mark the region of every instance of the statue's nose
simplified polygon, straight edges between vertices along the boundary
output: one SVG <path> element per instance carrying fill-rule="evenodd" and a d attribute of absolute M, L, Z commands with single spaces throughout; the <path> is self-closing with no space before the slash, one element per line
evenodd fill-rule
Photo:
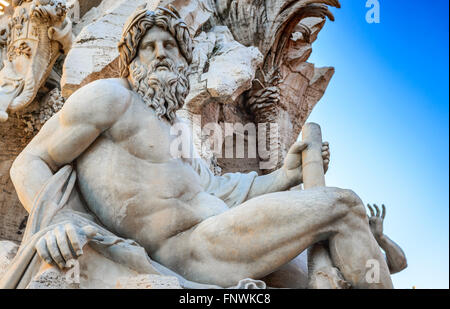
<path fill-rule="evenodd" d="M 166 51 L 162 43 L 160 42 L 159 41 L 156 45 L 156 52 L 155 50 L 156 55 L 155 55 L 157 59 L 161 60 L 166 58 Z"/>
<path fill-rule="evenodd" d="M 46 5 L 50 3 L 50 0 L 38 0 L 37 3 L 38 1 L 38 5 Z"/>

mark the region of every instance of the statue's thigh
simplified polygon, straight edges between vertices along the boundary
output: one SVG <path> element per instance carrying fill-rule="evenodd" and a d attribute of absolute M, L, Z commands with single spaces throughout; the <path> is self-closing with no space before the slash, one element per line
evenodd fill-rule
<path fill-rule="evenodd" d="M 280 192 L 264 195 L 250 200 L 226 212 L 208 219 L 199 224 L 192 233 L 192 237 L 198 238 L 200 244 L 211 244 L 223 246 L 228 248 L 243 244 L 249 248 L 265 248 L 269 250 L 273 247 L 278 247 L 280 241 L 297 238 L 303 236 L 307 242 L 318 237 L 322 234 L 337 231 L 339 227 L 340 218 L 344 218 L 348 211 L 346 203 L 342 202 L 342 197 L 346 195 L 345 190 L 333 188 L 318 188 L 313 190 Z"/>
<path fill-rule="evenodd" d="M 345 216 L 345 208 L 337 203 L 340 193 L 338 189 L 325 188 L 296 192 L 292 191 L 269 194 L 252 199 L 235 208 L 205 220 L 189 230 L 171 238 L 159 252 L 159 262 L 176 271 L 183 271 L 187 279 L 199 278 L 205 282 L 223 285 L 248 277 L 255 278 L 260 278 L 269 274 L 294 258 L 318 240 L 337 229 L 336 224 L 340 217 Z"/>

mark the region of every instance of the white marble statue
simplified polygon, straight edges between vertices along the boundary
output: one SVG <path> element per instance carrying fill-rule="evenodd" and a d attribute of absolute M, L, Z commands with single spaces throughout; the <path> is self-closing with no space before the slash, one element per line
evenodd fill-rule
<path fill-rule="evenodd" d="M 11 170 L 11 177 L 22 203 L 31 216 L 17 260 L 0 283 L 0 287 L 25 287 L 39 271 L 52 264 L 64 269 L 69 261 L 84 256 L 93 250 L 139 272 L 152 270 L 141 249 L 153 260 L 190 282 L 222 287 L 234 286 L 244 278 L 260 279 L 272 273 L 312 246 L 318 244 L 344 281 L 353 288 L 392 288 L 389 268 L 377 242 L 371 232 L 364 204 L 353 191 L 316 185 L 305 186 L 306 190 L 289 190 L 302 183 L 307 165 L 319 162 L 326 171 L 329 160 L 328 143 L 319 144 L 315 162 L 305 161 L 305 153 L 311 145 L 306 141 L 293 144 L 281 169 L 264 176 L 237 173 L 215 176 L 201 159 L 194 157 L 174 157 L 169 149 L 176 138 L 170 131 L 172 125 L 182 122 L 176 115 L 189 91 L 188 71 L 192 56 L 192 44 L 188 28 L 174 9 L 159 8 L 152 12 L 141 6 L 126 24 L 119 47 L 122 78 L 98 80 L 73 93 L 60 111 L 48 121 L 15 161 Z M 379 269 L 378 280 L 367 280 L 367 261 L 375 261 Z M 84 260 L 90 272 L 89 263 L 99 264 L 92 257 Z"/>

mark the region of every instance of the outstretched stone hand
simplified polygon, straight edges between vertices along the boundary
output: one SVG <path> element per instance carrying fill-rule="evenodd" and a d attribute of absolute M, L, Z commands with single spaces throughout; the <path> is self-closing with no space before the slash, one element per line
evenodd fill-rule
<path fill-rule="evenodd" d="M 406 257 L 401 247 L 384 234 L 383 229 L 383 225 L 386 214 L 386 209 L 385 205 L 382 205 L 382 211 L 375 203 L 373 206 L 367 205 L 370 213 L 369 218 L 369 223 L 371 231 L 379 245 L 386 253 L 386 260 L 391 273 L 392 274 L 397 273 L 401 271 L 407 267 L 407 262 Z"/>
<path fill-rule="evenodd" d="M 67 263 L 71 260 L 75 260 L 84 253 L 82 248 L 92 239 L 95 239 L 98 231 L 95 227 L 89 225 L 81 228 L 69 223 L 62 225 L 60 225 L 46 233 L 36 244 L 36 249 L 38 254 L 46 263 L 50 264 L 54 263 L 61 269 L 68 267 Z"/>
<path fill-rule="evenodd" d="M 380 211 L 380 208 L 375 204 L 374 203 L 373 208 L 369 203 L 367 206 L 370 212 L 369 221 L 370 228 L 375 238 L 378 239 L 383 235 L 383 226 L 384 220 L 386 213 L 386 208 L 384 204 L 382 206 L 382 211 Z M 374 211 L 374 207 L 375 209 L 377 211 Z"/>
<path fill-rule="evenodd" d="M 305 142 L 295 142 L 291 147 L 285 159 L 283 167 L 285 171 L 288 178 L 292 180 L 295 185 L 299 185 L 302 181 L 302 173 L 301 169 L 302 163 L 302 153 L 309 145 Z M 330 148 L 328 142 L 324 142 L 322 146 L 322 155 L 324 171 L 326 173 L 328 169 L 330 160 Z"/>

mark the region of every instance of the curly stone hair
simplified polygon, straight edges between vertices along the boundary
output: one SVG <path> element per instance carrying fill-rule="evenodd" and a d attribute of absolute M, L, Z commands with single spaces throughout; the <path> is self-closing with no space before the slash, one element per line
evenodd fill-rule
<path fill-rule="evenodd" d="M 120 57 L 119 61 L 120 71 L 120 75 L 123 79 L 129 76 L 129 66 L 136 56 L 140 42 L 150 28 L 157 26 L 164 30 L 169 32 L 176 39 L 180 51 L 189 65 L 192 61 L 192 39 L 190 35 L 189 30 L 186 24 L 181 18 L 175 7 L 169 6 L 169 8 L 159 7 L 154 11 L 147 10 L 146 6 L 140 6 L 130 18 L 125 25 L 121 40 L 118 46 Z"/>

